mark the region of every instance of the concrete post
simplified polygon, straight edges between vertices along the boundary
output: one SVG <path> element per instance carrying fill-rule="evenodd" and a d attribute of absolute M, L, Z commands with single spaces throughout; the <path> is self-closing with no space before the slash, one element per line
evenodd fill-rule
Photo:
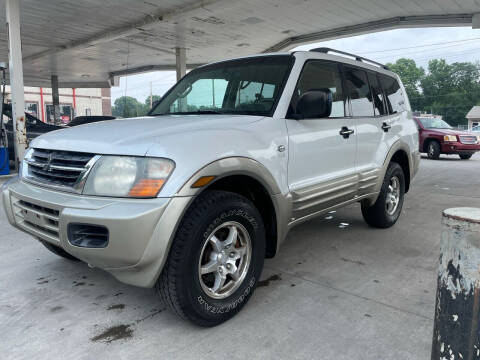
<path fill-rule="evenodd" d="M 480 359 L 480 334 L 479 330 L 480 314 L 480 209 L 472 208 L 454 208 L 443 211 L 440 263 L 438 274 L 438 281 L 436 301 L 435 319 L 431 359 L 435 360 L 446 359 Z"/>
<path fill-rule="evenodd" d="M 12 112 L 14 135 L 15 167 L 18 170 L 18 164 L 23 158 L 27 144 L 25 121 L 24 88 L 23 75 L 23 67 L 21 47 L 20 20 L 20 0 L 6 0 L 6 19 L 8 31 L 9 59 L 9 70 L 12 100 Z"/>
<path fill-rule="evenodd" d="M 176 50 L 176 67 L 177 83 L 186 73 L 186 49 L 177 47 L 175 50 Z"/>
<path fill-rule="evenodd" d="M 51 77 L 52 97 L 53 108 L 54 122 L 55 125 L 59 125 L 62 123 L 60 117 L 59 95 L 58 82 L 58 76 L 56 75 L 52 75 Z"/>
<path fill-rule="evenodd" d="M 186 73 L 186 49 L 184 48 L 178 48 L 178 47 L 174 50 L 176 50 L 176 71 L 177 83 Z M 180 98 L 178 104 L 179 108 L 178 111 L 187 111 L 187 103 L 186 98 Z"/>

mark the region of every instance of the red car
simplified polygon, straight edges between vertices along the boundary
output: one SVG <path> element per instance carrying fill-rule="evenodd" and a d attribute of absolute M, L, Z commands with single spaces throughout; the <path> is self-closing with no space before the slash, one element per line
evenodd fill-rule
<path fill-rule="evenodd" d="M 438 159 L 441 154 L 458 154 L 460 158 L 465 160 L 470 159 L 475 152 L 480 151 L 480 136 L 471 132 L 455 130 L 447 123 L 442 119 L 434 117 L 414 117 L 419 129 L 419 151 L 427 154 L 429 159 Z"/>

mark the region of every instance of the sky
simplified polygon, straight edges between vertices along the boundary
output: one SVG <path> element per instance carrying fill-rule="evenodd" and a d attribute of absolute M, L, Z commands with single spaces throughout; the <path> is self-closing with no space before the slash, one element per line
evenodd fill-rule
<path fill-rule="evenodd" d="M 391 30 L 305 45 L 297 47 L 293 50 L 306 50 L 317 47 L 328 47 L 360 55 L 382 63 L 394 62 L 400 58 L 405 57 L 414 59 L 418 65 L 427 68 L 429 59 L 444 58 L 448 63 L 468 61 L 480 61 L 480 29 L 474 30 L 468 27 L 454 27 L 452 28 L 419 28 Z M 112 87 L 112 105 L 119 96 L 132 96 L 143 103 L 150 94 L 150 85 L 154 95 L 163 95 L 176 81 L 175 71 L 158 71 L 147 73 L 122 77 L 118 87 Z"/>

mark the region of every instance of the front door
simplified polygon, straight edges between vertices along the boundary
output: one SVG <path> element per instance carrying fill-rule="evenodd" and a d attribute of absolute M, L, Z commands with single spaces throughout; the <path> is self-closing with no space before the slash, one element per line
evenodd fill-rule
<path fill-rule="evenodd" d="M 333 98 L 332 112 L 329 117 L 296 120 L 292 119 L 286 119 L 289 140 L 288 184 L 293 197 L 293 221 L 349 200 L 354 198 L 357 186 L 355 167 L 356 137 L 354 119 L 346 117 L 345 99 L 340 68 L 337 63 L 323 60 L 308 60 L 305 64 L 293 96 L 289 113 L 293 112 L 297 102 L 301 95 L 310 90 L 331 90 Z"/>

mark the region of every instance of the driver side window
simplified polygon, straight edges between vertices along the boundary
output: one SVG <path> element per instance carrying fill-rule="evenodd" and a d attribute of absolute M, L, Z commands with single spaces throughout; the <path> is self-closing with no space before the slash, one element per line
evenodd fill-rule
<path fill-rule="evenodd" d="M 342 79 L 338 64 L 332 62 L 320 60 L 310 60 L 305 64 L 297 84 L 291 103 L 291 110 L 294 110 L 297 104 L 298 100 L 305 92 L 315 90 L 323 90 L 327 89 L 331 92 L 333 100 L 331 113 L 329 118 L 334 118 L 345 117 L 345 101 L 342 86 Z"/>

